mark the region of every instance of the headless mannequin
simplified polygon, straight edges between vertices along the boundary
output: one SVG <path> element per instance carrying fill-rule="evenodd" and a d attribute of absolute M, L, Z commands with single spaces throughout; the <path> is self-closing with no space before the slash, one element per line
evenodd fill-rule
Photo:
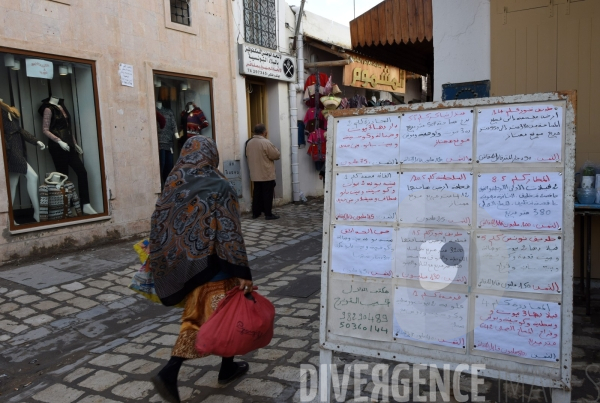
<path fill-rule="evenodd" d="M 194 110 L 195 106 L 192 102 L 188 103 L 187 108 L 187 113 L 191 113 Z"/>
<path fill-rule="evenodd" d="M 90 203 L 85 203 L 87 204 L 83 204 L 82 209 L 83 213 L 90 215 L 98 214 L 92 207 Z M 70 151 L 70 146 L 60 139 L 57 143 L 64 151 Z M 55 105 L 62 110 L 59 104 L 59 99 L 53 96 L 51 96 L 48 102 L 53 105 Z M 75 144 L 75 149 L 79 155 L 83 155 L 83 150 L 79 145 Z"/>
<path fill-rule="evenodd" d="M 16 193 L 16 189 L 21 175 L 26 176 L 27 186 L 27 190 L 34 211 L 33 218 L 39 223 L 39 206 L 38 183 L 38 175 L 27 162 L 27 170 L 25 174 L 12 172 L 9 172 L 9 178 L 11 198 L 11 202 L 14 204 Z M 5 104 L 1 98 L 0 101 L 0 106 L 8 112 L 8 117 L 11 121 L 13 118 L 18 119 L 19 113 L 16 109 Z M 46 147 L 44 143 L 38 140 L 37 144 L 40 148 L 40 150 L 44 150 Z"/>
<path fill-rule="evenodd" d="M 162 109 L 163 105 L 162 106 L 162 102 L 158 101 L 156 103 L 156 108 L 158 109 Z M 176 133 L 175 131 L 174 135 L 176 139 L 179 139 L 177 131 Z M 170 151 L 172 155 L 173 153 L 173 149 L 171 146 Z"/>

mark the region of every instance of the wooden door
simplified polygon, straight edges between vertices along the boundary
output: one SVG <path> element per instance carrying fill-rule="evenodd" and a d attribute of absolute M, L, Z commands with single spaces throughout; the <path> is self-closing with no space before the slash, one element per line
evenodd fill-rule
<path fill-rule="evenodd" d="M 588 160 L 600 166 L 600 74 L 600 0 L 492 0 L 491 25 L 492 66 L 491 77 L 491 94 L 497 96 L 552 91 L 577 90 L 576 171 Z M 592 276 L 600 279 L 600 248 L 592 248 Z M 594 243 L 600 238 L 600 219 L 594 218 L 592 225 Z M 579 240 L 576 238 L 575 252 L 579 253 Z M 575 258 L 575 267 L 578 274 L 579 258 Z M 580 232 L 576 227 L 576 236 Z"/>
<path fill-rule="evenodd" d="M 491 38 L 492 51 L 491 56 L 491 96 L 498 96 L 553 91 L 557 91 L 556 70 L 557 46 L 557 18 L 556 13 L 550 13 L 547 6 L 525 9 L 518 7 L 504 9 L 501 4 L 513 4 L 515 0 L 493 0 L 493 4 L 491 16 L 492 33 Z M 547 5 L 549 0 L 544 0 Z"/>

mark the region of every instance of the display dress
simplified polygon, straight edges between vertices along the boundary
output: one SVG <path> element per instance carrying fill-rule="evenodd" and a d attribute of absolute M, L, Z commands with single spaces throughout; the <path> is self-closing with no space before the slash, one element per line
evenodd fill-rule
<path fill-rule="evenodd" d="M 26 175 L 27 171 L 26 149 L 23 141 L 26 141 L 31 144 L 37 145 L 38 140 L 31 134 L 22 128 L 18 118 L 2 108 L 2 119 L 5 136 L 8 165 L 8 172 Z"/>
<path fill-rule="evenodd" d="M 75 148 L 76 142 L 72 132 L 70 115 L 64 104 L 64 100 L 60 99 L 57 105 L 51 104 L 48 99 L 44 99 L 38 111 L 43 117 L 43 133 L 51 139 L 48 146 L 49 151 L 57 171 L 65 175 L 69 174 L 68 168 L 71 167 L 77 176 L 77 180 L 80 200 L 82 205 L 89 204 L 90 200 L 87 172 L 83 163 Z M 63 141 L 70 147 L 69 151 L 63 150 L 57 141 Z"/>

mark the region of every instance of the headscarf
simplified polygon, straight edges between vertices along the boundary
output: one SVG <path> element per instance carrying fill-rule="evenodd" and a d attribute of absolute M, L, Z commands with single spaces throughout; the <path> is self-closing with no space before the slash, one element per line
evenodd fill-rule
<path fill-rule="evenodd" d="M 230 276 L 250 280 L 252 279 L 241 229 L 237 197 L 233 187 L 218 169 L 219 158 L 216 146 L 212 140 L 202 136 L 194 136 L 186 141 L 177 162 L 167 179 L 162 194 L 156 202 L 156 207 L 151 219 L 149 267 L 154 276 L 156 292 L 164 305 L 170 306 L 178 304 L 195 288 L 209 281 L 222 270 Z"/>

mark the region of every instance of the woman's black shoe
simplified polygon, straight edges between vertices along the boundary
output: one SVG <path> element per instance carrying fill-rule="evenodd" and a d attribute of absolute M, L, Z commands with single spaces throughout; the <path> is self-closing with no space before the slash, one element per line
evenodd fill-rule
<path fill-rule="evenodd" d="M 219 375 L 218 382 L 220 385 L 224 385 L 229 383 L 243 375 L 249 370 L 249 365 L 247 362 L 241 361 L 242 362 L 234 363 L 238 366 L 237 367 L 229 376 L 225 378 L 221 378 Z"/>
<path fill-rule="evenodd" d="M 180 403 L 180 399 L 178 391 L 177 385 L 166 382 L 160 375 L 157 375 L 153 377 L 152 376 L 151 380 L 160 396 L 168 402 L 171 403 Z"/>

